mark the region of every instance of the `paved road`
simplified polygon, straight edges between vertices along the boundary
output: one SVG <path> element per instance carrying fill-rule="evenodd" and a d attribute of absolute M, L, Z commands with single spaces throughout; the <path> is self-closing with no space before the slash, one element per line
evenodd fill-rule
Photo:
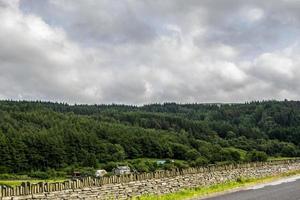
<path fill-rule="evenodd" d="M 206 200 L 300 200 L 300 179 L 296 180 L 289 180 L 292 182 L 277 183 L 273 183 L 273 185 L 261 186 L 259 186 L 251 188 L 245 190 L 232 193 L 223 195 L 218 197 L 214 197 L 205 199 Z"/>

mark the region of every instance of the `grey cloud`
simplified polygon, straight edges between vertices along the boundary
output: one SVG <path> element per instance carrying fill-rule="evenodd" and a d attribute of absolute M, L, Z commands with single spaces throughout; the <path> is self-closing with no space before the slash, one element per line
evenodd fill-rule
<path fill-rule="evenodd" d="M 84 1 L 78 0 L 74 2 L 69 0 L 63 1 L 52 0 L 48 1 L 23 0 L 21 5 L 26 10 L 37 13 L 41 16 L 49 23 L 56 24 L 64 27 L 67 32 L 78 40 L 82 40 L 86 43 L 97 45 L 104 43 L 143 42 L 152 41 L 160 34 L 166 33 L 164 28 L 169 24 L 177 24 L 183 31 L 190 32 L 196 27 L 204 26 L 208 28 L 207 33 L 204 37 L 198 38 L 199 41 L 204 39 L 208 46 L 214 42 L 218 42 L 236 46 L 248 54 L 250 50 L 252 54 L 256 54 L 271 50 L 275 47 L 280 49 L 289 42 L 292 42 L 286 38 L 294 37 L 293 39 L 299 35 L 299 29 L 295 28 L 295 24 L 299 24 L 299 2 L 295 1 L 286 2 L 282 0 L 275 2 L 270 0 L 262 1 L 257 0 L 251 1 L 232 0 L 212 1 L 208 0 L 200 1 L 195 0 L 181 1 L 182 0 L 153 1 L 116 1 L 112 4 L 111 1 Z M 245 21 L 243 14 L 251 9 L 261 9 L 266 17 L 258 22 L 252 24 Z M 283 29 L 294 33 L 287 36 L 283 33 Z M 281 41 L 275 44 L 274 41 Z"/>
<path fill-rule="evenodd" d="M 130 1 L 117 1 L 113 3 L 110 0 L 94 1 L 89 0 L 85 1 L 60 1 L 54 0 L 46 1 L 26 0 L 21 2 L 21 6 L 27 13 L 35 12 L 44 18 L 47 23 L 55 25 L 63 26 L 70 35 L 77 40 L 90 45 L 99 45 L 96 43 L 110 43 L 143 42 L 150 40 L 155 37 L 156 33 L 154 28 L 150 23 L 146 23 L 144 18 L 140 15 L 139 10 L 135 4 L 130 3 Z"/>
<path fill-rule="evenodd" d="M 49 0 L 45 1 L 31 0 L 12 1 L 0 0 L 0 15 L 2 22 L 0 26 L 0 98 L 19 99 L 37 99 L 59 101 L 66 101 L 72 103 L 132 103 L 136 104 L 167 101 L 186 102 L 232 102 L 267 99 L 299 98 L 300 87 L 297 80 L 300 76 L 299 56 L 299 1 L 272 0 L 261 1 L 223 0 L 217 1 L 205 0 L 201 1 L 193 0 L 140 1 L 136 0 L 121 1 L 95 0 Z"/>

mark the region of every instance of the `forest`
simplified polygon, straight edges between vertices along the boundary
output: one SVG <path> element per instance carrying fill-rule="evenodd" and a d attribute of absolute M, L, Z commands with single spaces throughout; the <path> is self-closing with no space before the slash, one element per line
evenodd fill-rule
<path fill-rule="evenodd" d="M 300 157 L 300 101 L 272 101 L 250 102 L 235 104 L 178 104 L 174 103 L 154 104 L 140 106 L 118 105 L 71 105 L 64 103 L 1 100 L 0 105 L 0 174 L 25 174 L 39 172 L 68 170 L 82 167 L 111 169 L 118 164 L 126 163 L 138 171 L 152 171 L 161 167 L 155 162 L 149 162 L 153 159 L 163 159 L 168 161 L 164 168 L 198 166 L 211 164 L 256 161 L 263 161 L 271 157 Z"/>

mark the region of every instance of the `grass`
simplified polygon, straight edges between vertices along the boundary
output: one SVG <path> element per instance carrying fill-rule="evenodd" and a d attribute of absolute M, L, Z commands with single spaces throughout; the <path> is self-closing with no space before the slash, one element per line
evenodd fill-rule
<path fill-rule="evenodd" d="M 293 171 L 274 176 L 270 176 L 256 179 L 247 179 L 239 178 L 238 180 L 214 185 L 205 187 L 201 187 L 193 189 L 185 189 L 178 192 L 163 195 L 157 196 L 159 195 L 146 195 L 139 197 L 134 198 L 134 200 L 175 200 L 173 199 L 180 200 L 184 200 L 191 199 L 197 197 L 201 197 L 230 190 L 235 189 L 242 187 L 254 185 L 256 184 L 270 182 L 278 179 L 295 175 L 300 174 L 300 170 L 296 171 Z"/>
<path fill-rule="evenodd" d="M 21 184 L 24 182 L 29 182 L 33 184 L 35 183 L 44 182 L 50 182 L 48 183 L 55 182 L 62 182 L 66 180 L 64 179 L 49 179 L 45 180 L 37 179 L 29 179 L 27 180 L 0 180 L 0 185 L 12 186 L 11 187 L 22 185 Z"/>
<path fill-rule="evenodd" d="M 270 157 L 269 156 L 268 161 L 274 161 L 289 160 L 293 160 L 298 158 L 300 157 Z"/>

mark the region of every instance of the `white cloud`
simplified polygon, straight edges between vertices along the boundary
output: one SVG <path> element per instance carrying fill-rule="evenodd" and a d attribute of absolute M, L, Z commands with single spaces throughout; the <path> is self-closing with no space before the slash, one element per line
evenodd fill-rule
<path fill-rule="evenodd" d="M 263 78 L 272 79 L 274 78 L 280 80 L 288 79 L 292 79 L 294 75 L 294 64 L 292 59 L 279 54 L 273 53 L 264 53 L 255 60 L 254 68 Z"/>
<path fill-rule="evenodd" d="M 251 22 L 255 22 L 261 20 L 264 16 L 264 11 L 262 9 L 258 8 L 252 8 L 244 11 L 245 13 L 245 15 L 246 19 L 250 21 Z"/>
<path fill-rule="evenodd" d="M 281 0 L 270 8 L 260 1 L 253 1 L 251 5 L 236 0 L 218 1 L 202 1 L 190 0 L 186 2 L 169 0 L 161 2 L 128 0 L 129 1 L 117 1 L 113 4 L 107 0 L 96 1 L 92 0 L 63 1 L 53 0 L 44 1 L 32 0 L 12 1 L 0 0 L 0 45 L 0 98 L 19 99 L 37 99 L 83 103 L 132 103 L 136 104 L 167 101 L 188 102 L 225 102 L 277 98 L 299 98 L 299 90 L 297 81 L 300 77 L 298 34 L 289 40 L 285 40 L 290 32 L 284 30 L 291 28 L 290 24 L 277 23 L 279 8 L 283 5 Z M 283 16 L 290 16 L 294 19 L 297 14 L 292 8 L 297 6 L 298 2 L 289 2 L 282 10 Z M 239 18 L 241 14 L 250 23 L 246 25 Z M 293 26 L 296 34 L 299 30 Z"/>
<path fill-rule="evenodd" d="M 17 98 L 22 95 L 25 98 L 41 98 L 45 99 L 54 97 L 53 100 L 57 99 L 62 100 L 71 100 L 64 95 L 72 94 L 72 88 L 77 85 L 79 81 L 76 77 L 78 73 L 78 65 L 83 64 L 82 53 L 76 44 L 68 40 L 63 30 L 53 28 L 48 25 L 38 17 L 33 15 L 24 15 L 19 10 L 6 7 L 0 7 L 0 16 L 1 20 L 0 33 L 0 42 L 2 47 L 0 51 L 1 89 L 1 93 L 4 93 L 7 98 Z M 13 87 L 7 87 L 6 82 Z"/>

